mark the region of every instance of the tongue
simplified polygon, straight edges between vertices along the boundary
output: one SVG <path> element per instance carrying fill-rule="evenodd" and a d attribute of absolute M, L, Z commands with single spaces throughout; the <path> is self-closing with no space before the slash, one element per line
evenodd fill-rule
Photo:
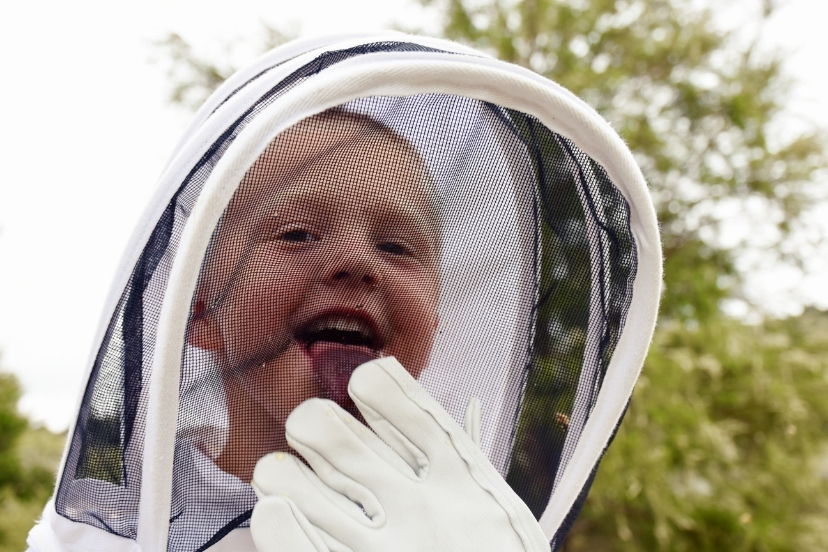
<path fill-rule="evenodd" d="M 358 417 L 358 411 L 347 391 L 348 382 L 353 372 L 359 365 L 379 357 L 377 352 L 365 346 L 351 345 L 332 342 L 321 341 L 315 343 L 307 349 L 314 369 L 323 388 L 326 397 L 334 401 L 352 414 Z"/>

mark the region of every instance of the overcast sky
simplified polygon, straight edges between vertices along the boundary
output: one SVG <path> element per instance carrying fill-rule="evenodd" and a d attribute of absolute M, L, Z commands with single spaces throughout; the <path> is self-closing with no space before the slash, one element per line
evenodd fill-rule
<path fill-rule="evenodd" d="M 126 241 L 152 191 L 167 156 L 187 122 L 186 115 L 166 104 L 168 90 L 163 69 L 151 62 L 153 43 L 170 31 L 176 31 L 207 55 L 215 54 L 228 39 L 257 35 L 261 18 L 275 24 L 299 23 L 302 36 L 383 29 L 396 21 L 430 27 L 429 15 L 405 0 L 304 0 L 300 2 L 248 0 L 143 0 L 139 2 L 114 2 L 99 0 L 0 0 L 0 293 L 0 367 L 18 375 L 25 392 L 20 409 L 55 430 L 68 426 L 76 403 L 105 295 Z M 828 2 L 821 0 L 792 0 L 778 12 L 767 31 L 772 45 L 791 52 L 787 69 L 801 83 L 795 90 L 791 126 L 815 119 L 828 128 L 828 110 L 826 69 Z M 790 290 L 795 288 L 805 300 L 828 306 L 828 265 L 817 262 L 805 278 L 789 273 L 772 274 L 756 283 L 769 297 L 778 297 L 779 309 L 791 308 Z M 737 24 L 744 16 L 732 10 L 724 18 Z"/>

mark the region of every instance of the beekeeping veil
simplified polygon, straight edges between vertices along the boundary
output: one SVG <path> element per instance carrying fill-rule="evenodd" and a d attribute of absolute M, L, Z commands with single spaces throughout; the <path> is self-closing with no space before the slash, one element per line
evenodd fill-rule
<path fill-rule="evenodd" d="M 248 483 L 256 457 L 284 447 L 284 418 L 301 400 L 320 395 L 353 409 L 343 389 L 356 363 L 392 353 L 460 424 L 472 396 L 482 401 L 482 450 L 538 518 L 553 546 L 559 546 L 582 505 L 602 455 L 624 413 L 652 334 L 660 288 L 660 251 L 654 212 L 642 177 L 629 151 L 605 121 L 574 96 L 546 79 L 449 42 L 389 33 L 298 41 L 276 49 L 227 80 L 201 108 L 164 171 L 158 190 L 126 252 L 102 321 L 55 496 L 28 540 L 34 550 L 184 551 L 253 549 L 246 528 L 256 499 Z"/>

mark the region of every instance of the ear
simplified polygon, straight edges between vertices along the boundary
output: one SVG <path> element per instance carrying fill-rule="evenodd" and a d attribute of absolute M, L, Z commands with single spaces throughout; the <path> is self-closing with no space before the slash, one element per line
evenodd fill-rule
<path fill-rule="evenodd" d="M 189 345 L 212 352 L 220 352 L 223 348 L 223 341 L 220 329 L 213 312 L 207 310 L 203 300 L 198 300 L 195 305 L 187 334 L 187 341 Z"/>

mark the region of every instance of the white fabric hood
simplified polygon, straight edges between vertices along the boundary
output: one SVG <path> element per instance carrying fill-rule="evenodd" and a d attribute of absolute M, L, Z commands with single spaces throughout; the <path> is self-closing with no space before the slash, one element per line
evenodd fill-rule
<path fill-rule="evenodd" d="M 28 541 L 34 550 L 183 551 L 254 550 L 246 532 L 255 498 L 248 483 L 255 458 L 283 446 L 285 414 L 307 397 L 324 396 L 347 406 L 342 384 L 358 360 L 393 354 L 461 425 L 468 399 L 479 398 L 483 407 L 481 447 L 489 460 L 536 515 L 554 547 L 559 546 L 582 505 L 599 462 L 623 416 L 652 335 L 661 284 L 661 255 L 655 215 L 642 175 L 625 144 L 599 115 L 556 83 L 453 43 L 395 33 L 295 41 L 276 49 L 224 82 L 197 114 L 162 175 L 157 192 L 127 249 L 103 315 L 55 495 Z"/>

